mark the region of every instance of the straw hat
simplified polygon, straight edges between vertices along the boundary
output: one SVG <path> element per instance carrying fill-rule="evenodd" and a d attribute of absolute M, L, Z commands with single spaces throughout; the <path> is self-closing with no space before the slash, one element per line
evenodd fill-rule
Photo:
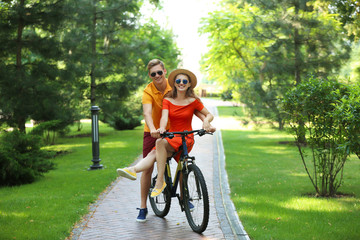
<path fill-rule="evenodd" d="M 184 69 L 176 69 L 170 73 L 168 77 L 168 81 L 171 87 L 174 88 L 175 77 L 180 74 L 184 74 L 188 76 L 189 76 L 191 84 L 191 88 L 193 89 L 197 84 L 197 79 L 195 75 L 195 74 L 188 70 Z"/>

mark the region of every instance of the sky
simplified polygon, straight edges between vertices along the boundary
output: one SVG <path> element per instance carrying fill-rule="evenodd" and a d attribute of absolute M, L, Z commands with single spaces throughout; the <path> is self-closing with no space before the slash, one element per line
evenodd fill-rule
<path fill-rule="evenodd" d="M 215 0 L 163 0 L 162 3 L 163 9 L 154 11 L 154 6 L 148 6 L 144 7 L 143 11 L 146 15 L 150 15 L 158 22 L 160 26 L 166 29 L 172 29 L 177 38 L 175 40 L 182 54 L 183 64 L 181 67 L 186 68 L 194 72 L 200 82 L 203 76 L 200 72 L 200 66 L 199 62 L 202 54 L 206 53 L 207 49 L 207 40 L 206 36 L 201 35 L 197 32 L 200 25 L 200 21 L 202 17 L 207 17 L 208 13 L 215 10 L 219 1 Z"/>

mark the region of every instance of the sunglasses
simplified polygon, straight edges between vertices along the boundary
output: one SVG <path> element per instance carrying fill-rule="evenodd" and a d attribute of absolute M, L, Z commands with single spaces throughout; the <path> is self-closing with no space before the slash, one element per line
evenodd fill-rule
<path fill-rule="evenodd" d="M 185 79 L 180 80 L 182 79 L 176 79 L 175 82 L 176 84 L 180 84 L 181 82 L 186 85 L 188 82 L 188 81 L 189 80 Z"/>
<path fill-rule="evenodd" d="M 155 77 L 156 75 L 156 73 L 160 76 L 163 74 L 163 71 L 157 71 L 157 72 L 153 72 L 149 75 L 152 77 Z"/>

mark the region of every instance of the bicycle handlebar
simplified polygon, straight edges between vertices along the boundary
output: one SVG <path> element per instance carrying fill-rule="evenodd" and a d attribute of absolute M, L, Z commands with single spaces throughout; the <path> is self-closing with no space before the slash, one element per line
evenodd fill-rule
<path fill-rule="evenodd" d="M 199 130 L 186 131 L 178 132 L 165 132 L 159 135 L 163 138 L 168 138 L 173 139 L 171 138 L 175 137 L 175 134 L 182 135 L 186 136 L 187 135 L 194 133 L 198 133 L 196 135 L 202 136 L 206 134 L 210 134 L 213 135 L 213 133 L 211 132 L 207 132 L 203 129 L 199 129 Z"/>

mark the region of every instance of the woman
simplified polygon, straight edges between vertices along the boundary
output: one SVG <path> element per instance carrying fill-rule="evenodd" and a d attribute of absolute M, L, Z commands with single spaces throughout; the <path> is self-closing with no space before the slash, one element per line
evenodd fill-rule
<path fill-rule="evenodd" d="M 213 115 L 206 109 L 200 100 L 195 94 L 193 90 L 197 83 L 196 76 L 191 71 L 184 69 L 177 69 L 170 73 L 168 80 L 172 90 L 164 99 L 163 102 L 162 116 L 160 122 L 160 127 L 158 130 L 159 134 L 166 132 L 165 128 L 170 119 L 170 132 L 179 131 L 191 131 L 192 128 L 191 124 L 195 109 L 197 110 L 206 116 L 203 120 L 203 128 L 207 131 L 214 131 L 210 123 L 213 119 Z M 151 194 L 151 197 L 155 197 L 161 194 L 166 186 L 164 179 L 164 174 L 167 157 L 170 157 L 174 152 L 178 151 L 181 144 L 181 138 L 176 137 L 172 139 L 162 138 L 157 139 L 155 148 L 148 155 L 148 156 L 132 167 L 121 169 L 117 169 L 119 175 L 136 181 L 136 173 L 141 172 L 151 167 L 156 159 L 157 163 L 158 173 L 156 184 Z M 189 135 L 186 140 L 187 141 L 188 151 L 190 152 L 194 143 L 193 135 Z"/>

